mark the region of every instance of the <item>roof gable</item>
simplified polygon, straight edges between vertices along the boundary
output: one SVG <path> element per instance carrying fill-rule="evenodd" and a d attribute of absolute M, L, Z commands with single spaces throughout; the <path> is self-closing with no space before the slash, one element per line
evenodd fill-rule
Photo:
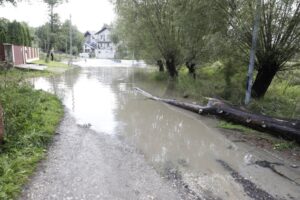
<path fill-rule="evenodd" d="M 111 28 L 107 26 L 104 26 L 101 30 L 94 34 L 97 35 L 105 31 L 106 30 L 110 30 Z"/>

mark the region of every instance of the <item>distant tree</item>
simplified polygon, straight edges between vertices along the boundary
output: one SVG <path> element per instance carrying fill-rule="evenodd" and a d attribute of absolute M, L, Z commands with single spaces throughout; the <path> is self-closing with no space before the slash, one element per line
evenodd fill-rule
<path fill-rule="evenodd" d="M 63 3 L 65 1 L 63 0 L 42 0 L 48 5 L 49 11 L 49 25 L 50 27 L 49 32 L 50 30 L 49 38 L 49 42 L 47 51 L 47 55 L 46 59 L 48 60 L 50 56 L 51 51 L 54 46 L 56 38 L 56 34 L 58 30 L 59 24 L 59 17 L 57 13 L 54 13 L 54 8 Z"/>
<path fill-rule="evenodd" d="M 49 48 L 50 32 L 50 27 L 49 23 L 47 23 L 43 25 L 37 28 L 36 27 L 35 34 L 37 36 L 38 40 L 39 48 L 40 48 L 45 52 L 47 52 Z"/>
<path fill-rule="evenodd" d="M 8 26 L 9 22 L 8 20 L 4 18 L 0 18 L 0 43 L 4 43 L 7 42 L 8 38 L 8 33 L 7 35 L 8 30 Z"/>
<path fill-rule="evenodd" d="M 69 52 L 70 44 L 70 20 L 66 20 L 61 26 L 59 31 L 58 34 L 57 41 L 55 45 L 57 48 L 59 50 L 63 52 L 68 53 Z M 72 35 L 72 41 L 73 51 L 72 49 L 73 54 L 77 54 L 82 51 L 82 47 L 84 38 L 83 34 L 80 32 L 76 26 L 72 25 L 71 27 Z"/>
<path fill-rule="evenodd" d="M 284 70 L 292 69 L 291 65 L 287 65 L 287 62 L 300 51 L 300 0 L 262 0 L 260 30 L 256 55 L 256 64 L 257 75 L 253 85 L 253 97 L 260 98 L 264 96 L 277 72 Z M 216 0 L 218 4 L 228 16 L 229 24 L 228 29 L 232 38 L 240 48 L 241 51 L 248 55 L 252 44 L 252 35 L 254 15 L 256 10 L 255 1 L 231 0 Z"/>
<path fill-rule="evenodd" d="M 14 21 L 8 24 L 8 40 L 7 42 L 17 45 L 24 45 L 24 43 L 26 39 L 24 37 L 24 29 L 21 23 L 17 22 L 18 21 Z"/>
<path fill-rule="evenodd" d="M 31 35 L 29 26 L 25 23 L 22 23 L 24 38 L 24 45 L 27 46 L 31 46 L 32 41 L 33 39 Z"/>
<path fill-rule="evenodd" d="M 17 2 L 17 0 L 0 0 L 0 5 L 4 4 L 5 2 L 12 3 L 14 6 Z"/>

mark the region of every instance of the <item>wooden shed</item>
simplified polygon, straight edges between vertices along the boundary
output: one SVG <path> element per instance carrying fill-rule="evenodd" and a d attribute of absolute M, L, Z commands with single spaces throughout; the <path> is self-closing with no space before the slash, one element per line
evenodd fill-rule
<path fill-rule="evenodd" d="M 29 47 L 16 45 L 10 44 L 0 44 L 0 61 L 6 61 L 11 63 L 14 65 L 20 65 L 28 63 L 39 59 L 39 52 L 38 48 Z"/>

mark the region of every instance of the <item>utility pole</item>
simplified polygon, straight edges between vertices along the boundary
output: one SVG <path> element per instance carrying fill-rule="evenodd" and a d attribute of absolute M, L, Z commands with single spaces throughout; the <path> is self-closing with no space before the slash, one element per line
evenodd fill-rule
<path fill-rule="evenodd" d="M 245 105 L 247 105 L 250 103 L 251 97 L 252 86 L 253 78 L 253 74 L 255 62 L 255 58 L 257 46 L 257 40 L 259 32 L 260 23 L 261 13 L 261 0 L 257 0 L 256 9 L 256 14 L 254 24 L 252 39 L 252 45 L 250 53 L 250 59 L 248 72 L 247 79 L 247 85 L 245 101 Z"/>
<path fill-rule="evenodd" d="M 69 51 L 70 57 L 69 65 L 73 64 L 72 63 L 72 16 L 70 13 L 70 20 L 69 35 L 70 43 L 70 47 Z"/>

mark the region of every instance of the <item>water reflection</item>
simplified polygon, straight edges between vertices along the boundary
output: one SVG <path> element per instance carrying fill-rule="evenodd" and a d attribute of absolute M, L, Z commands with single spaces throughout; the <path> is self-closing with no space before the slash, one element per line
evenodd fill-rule
<path fill-rule="evenodd" d="M 62 100 L 64 104 L 71 112 L 77 120 L 77 123 L 81 125 L 91 124 L 91 128 L 99 132 L 103 132 L 107 134 L 115 134 L 114 130 L 117 124 L 114 113 L 117 108 L 116 96 L 111 87 L 112 77 L 116 77 L 116 74 L 120 75 L 117 70 L 97 68 L 90 68 L 92 69 L 74 70 L 67 72 L 62 76 L 47 78 L 40 78 L 34 79 L 34 84 L 36 89 L 42 89 L 53 93 L 59 96 Z"/>

